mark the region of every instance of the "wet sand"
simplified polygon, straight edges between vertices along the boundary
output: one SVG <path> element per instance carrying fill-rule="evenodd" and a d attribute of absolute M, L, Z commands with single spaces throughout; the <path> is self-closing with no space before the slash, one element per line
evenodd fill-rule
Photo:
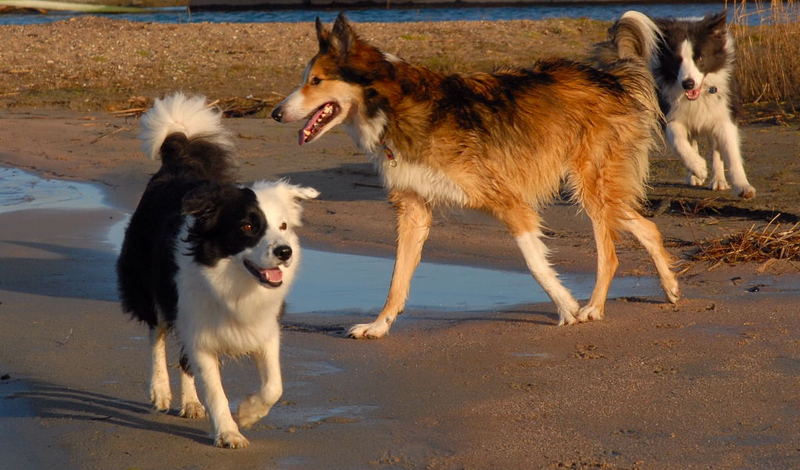
<path fill-rule="evenodd" d="M 137 149 L 136 121 L 68 111 L 0 112 L 0 162 L 51 177 L 93 182 L 107 190 L 109 207 L 90 210 L 31 210 L 0 214 L 0 377 L 0 468 L 135 469 L 255 468 L 794 468 L 800 466 L 800 318 L 797 307 L 800 276 L 794 264 L 722 266 L 710 271 L 704 264 L 690 263 L 681 280 L 685 298 L 675 307 L 662 303 L 660 295 L 632 293 L 608 302 L 606 321 L 558 328 L 554 306 L 546 302 L 475 311 L 410 309 L 395 325 L 390 336 L 378 341 L 356 341 L 343 337 L 347 326 L 370 317 L 370 312 L 296 313 L 289 306 L 283 338 L 284 397 L 268 416 L 247 433 L 252 447 L 235 451 L 212 448 L 206 421 L 192 421 L 150 410 L 146 398 L 148 352 L 146 329 L 121 315 L 115 289 L 113 244 L 108 242 L 108 229 L 131 211 L 157 162 L 147 161 Z M 321 189 L 321 199 L 306 205 L 305 246 L 338 252 L 391 256 L 393 242 L 393 216 L 373 171 L 340 131 L 311 146 L 297 148 L 294 127 L 253 119 L 226 120 L 240 148 L 242 181 L 282 177 Z M 678 162 L 668 157 L 655 157 L 652 198 L 698 202 L 714 197 L 719 213 L 665 211 L 654 217 L 677 257 L 687 256 L 687 242 L 760 223 L 775 209 L 797 218 L 796 175 L 800 137 L 795 129 L 745 127 L 745 155 L 769 155 L 773 164 L 748 167 L 760 195 L 753 201 L 739 201 L 729 195 L 682 187 Z M 481 215 L 460 212 L 437 215 L 425 260 L 520 271 L 525 267 L 511 239 L 497 223 Z M 558 202 L 545 212 L 557 269 L 566 273 L 592 273 L 594 253 L 588 221 L 571 206 Z M 235 402 L 256 387 L 256 371 L 248 360 L 226 362 L 223 371 L 227 394 Z M 620 243 L 621 276 L 653 276 L 645 251 L 627 238 Z M 346 277 L 347 271 L 333 271 L 330 276 Z"/>

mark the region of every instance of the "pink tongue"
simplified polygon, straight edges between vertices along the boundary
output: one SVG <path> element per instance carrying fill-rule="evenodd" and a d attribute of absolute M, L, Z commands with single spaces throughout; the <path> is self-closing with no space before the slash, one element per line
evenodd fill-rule
<path fill-rule="evenodd" d="M 273 283 L 282 282 L 282 271 L 278 268 L 272 268 L 261 271 L 262 280 L 268 281 Z"/>
<path fill-rule="evenodd" d="M 698 87 L 698 89 L 686 90 L 686 95 L 689 100 L 695 100 L 699 98 L 701 93 L 701 91 Z"/>
<path fill-rule="evenodd" d="M 314 125 L 314 124 L 323 112 L 325 107 L 321 107 L 307 122 L 303 129 L 300 130 L 299 135 L 299 145 L 302 145 L 312 138 L 314 134 L 310 134 L 306 135 L 306 131 L 310 132 Z"/>

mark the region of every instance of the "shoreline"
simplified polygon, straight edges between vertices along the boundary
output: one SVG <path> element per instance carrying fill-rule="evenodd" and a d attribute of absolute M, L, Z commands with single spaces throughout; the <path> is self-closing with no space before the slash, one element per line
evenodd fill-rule
<path fill-rule="evenodd" d="M 774 263 L 759 273 L 757 265 L 723 266 L 710 272 L 705 264 L 692 263 L 680 279 L 685 297 L 676 308 L 664 303 L 659 296 L 631 296 L 608 300 L 607 320 L 560 328 L 552 302 L 534 303 L 475 312 L 407 309 L 386 339 L 360 342 L 343 337 L 348 326 L 372 317 L 366 312 L 287 314 L 283 330 L 284 397 L 269 415 L 245 433 L 253 445 L 239 452 L 212 447 L 207 423 L 151 411 L 146 399 L 147 329 L 122 315 L 115 295 L 112 247 L 102 242 L 112 211 L 66 212 L 37 210 L 0 214 L 0 312 L 5 318 L 0 333 L 0 376 L 0 393 L 9 407 L 0 417 L 7 429 L 28 429 L 12 441 L 37 459 L 21 470 L 65 458 L 69 469 L 137 468 L 143 470 L 211 465 L 218 469 L 305 468 L 514 468 L 524 463 L 537 468 L 604 466 L 614 468 L 789 467 L 800 461 L 794 417 L 800 410 L 794 386 L 800 370 L 800 319 L 796 313 L 800 275 L 787 263 Z M 306 204 L 300 237 L 306 247 L 324 245 L 335 251 L 393 255 L 393 215 L 374 172 L 341 131 L 333 131 L 313 147 L 296 147 L 293 127 L 256 119 L 225 119 L 239 150 L 241 180 L 284 178 L 322 190 L 321 198 Z M 138 148 L 136 120 L 67 110 L 18 112 L 0 109 L 0 162 L 47 174 L 104 185 L 113 207 L 130 212 L 158 162 L 146 159 Z M 465 213 L 438 215 L 423 259 L 516 270 L 525 269 L 513 241 L 498 224 L 483 216 Z M 545 213 L 558 272 L 594 271 L 594 253 L 590 225 L 571 205 L 556 203 Z M 652 218 L 670 240 L 726 233 L 755 222 L 746 216 L 666 211 Z M 763 148 L 787 171 L 792 171 L 799 135 L 784 129 L 745 127 L 747 154 Z M 754 182 L 765 197 L 747 202 L 716 193 L 721 202 L 749 213 L 790 200 L 792 186 L 756 168 Z M 653 161 L 654 194 L 702 202 L 710 191 L 682 187 L 669 159 L 658 155 Z M 249 360 L 225 361 L 223 377 L 233 404 L 257 386 L 256 372 Z M 646 252 L 631 240 L 620 241 L 620 275 L 653 275 Z M 169 343 L 170 364 L 177 364 L 177 345 Z M 681 256 L 687 248 L 672 244 L 668 250 Z M 13 390 L 16 379 L 28 384 L 29 390 Z M 176 397 L 177 369 L 171 367 Z M 32 412 L 16 411 L 24 403 Z"/>

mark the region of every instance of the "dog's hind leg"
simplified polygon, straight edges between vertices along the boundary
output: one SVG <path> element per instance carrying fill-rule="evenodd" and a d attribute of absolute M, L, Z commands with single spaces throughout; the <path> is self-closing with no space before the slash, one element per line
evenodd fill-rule
<path fill-rule="evenodd" d="M 179 415 L 185 418 L 196 419 L 205 417 L 205 410 L 198 397 L 193 376 L 188 363 L 188 358 L 183 352 L 180 359 L 181 373 L 181 409 Z"/>
<path fill-rule="evenodd" d="M 541 240 L 542 235 L 539 225 L 539 215 L 523 203 L 511 209 L 497 214 L 498 218 L 505 223 L 515 240 L 521 252 L 532 275 L 556 305 L 559 315 L 559 325 L 572 324 L 576 323 L 575 315 L 578 311 L 579 305 L 570 292 L 560 281 L 556 272 L 551 266 L 547 259 L 548 249 Z"/>
<path fill-rule="evenodd" d="M 166 350 L 166 337 L 169 329 L 164 324 L 160 324 L 155 327 L 150 329 L 151 359 L 151 377 L 149 387 L 149 392 L 150 400 L 156 410 L 161 411 L 168 411 L 172 399 L 167 365 Z"/>
<path fill-rule="evenodd" d="M 619 264 L 614 242 L 614 236 L 605 219 L 607 212 L 602 209 L 591 210 L 589 206 L 585 206 L 592 222 L 597 252 L 597 272 L 595 284 L 591 297 L 588 303 L 580 309 L 577 317 L 580 322 L 603 319 L 605 304 L 609 289 Z"/>
<path fill-rule="evenodd" d="M 397 315 L 403 311 L 409 291 L 411 279 L 420 261 L 423 245 L 428 236 L 432 218 L 431 209 L 424 199 L 414 192 L 406 191 L 401 192 L 393 191 L 389 197 L 395 207 L 397 215 L 397 226 L 398 236 L 396 258 L 390 288 L 385 305 L 374 322 L 354 325 L 349 331 L 349 335 L 354 338 L 379 338 L 384 336 L 389 330 Z"/>
<path fill-rule="evenodd" d="M 658 229 L 653 222 L 646 219 L 632 209 L 619 220 L 621 224 L 622 228 L 632 233 L 648 252 L 653 260 L 658 273 L 662 287 L 666 295 L 667 300 L 672 303 L 676 303 L 680 296 L 680 289 L 674 272 L 670 269 L 671 263 L 671 257 L 664 247 L 662 237 Z"/>
<path fill-rule="evenodd" d="M 254 353 L 254 357 L 261 380 L 261 386 L 258 392 L 246 398 L 238 407 L 237 416 L 240 426 L 244 428 L 250 427 L 257 421 L 268 414 L 271 408 L 278 400 L 283 392 L 279 355 L 279 326 L 275 325 L 276 333 L 272 336 L 263 349 Z"/>

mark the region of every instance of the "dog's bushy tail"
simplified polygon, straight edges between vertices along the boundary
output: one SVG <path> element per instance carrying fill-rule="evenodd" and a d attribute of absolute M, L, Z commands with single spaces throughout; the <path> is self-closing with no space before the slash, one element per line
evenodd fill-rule
<path fill-rule="evenodd" d="M 152 160 L 158 156 L 162 161 L 162 167 L 176 171 L 192 171 L 198 177 L 215 176 L 219 179 L 226 179 L 228 171 L 236 166 L 233 157 L 234 148 L 227 130 L 222 126 L 220 113 L 209 107 L 204 96 L 190 96 L 177 92 L 155 101 L 153 107 L 144 114 L 140 120 L 142 149 Z"/>
<path fill-rule="evenodd" d="M 661 36 L 658 26 L 648 17 L 640 12 L 628 11 L 610 28 L 608 41 L 595 45 L 594 58 L 598 67 L 616 76 L 627 91 L 636 106 L 642 110 L 640 126 L 649 131 L 650 138 L 643 140 L 632 156 L 635 175 L 640 184 L 639 199 L 643 199 L 645 195 L 645 185 L 649 168 L 649 153 L 663 146 L 662 126 L 664 117 L 659 104 L 656 85 L 651 68 Z"/>

